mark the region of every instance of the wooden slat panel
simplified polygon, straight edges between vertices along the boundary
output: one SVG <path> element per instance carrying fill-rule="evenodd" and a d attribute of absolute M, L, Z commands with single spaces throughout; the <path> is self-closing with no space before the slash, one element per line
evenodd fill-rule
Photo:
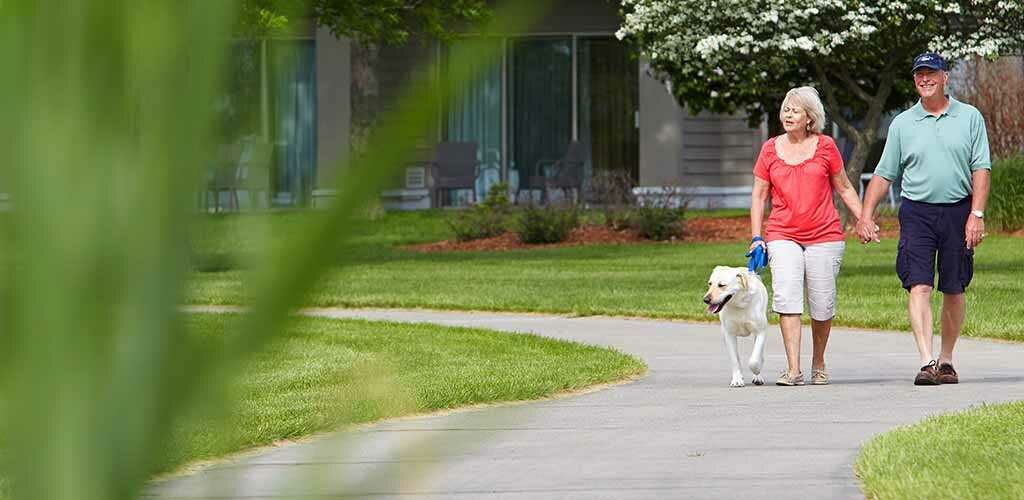
<path fill-rule="evenodd" d="M 744 160 L 753 162 L 755 158 L 751 146 L 712 146 L 696 146 L 684 148 L 683 153 L 684 160 Z"/>
<path fill-rule="evenodd" d="M 733 159 L 721 160 L 684 160 L 683 164 L 684 170 L 687 174 L 745 173 L 752 172 L 754 159 L 740 160 Z"/>
<path fill-rule="evenodd" d="M 749 133 L 753 134 L 755 130 L 748 126 L 747 121 L 738 119 L 716 120 L 710 120 L 687 118 L 684 122 L 683 129 L 684 133 L 711 133 L 715 132 L 726 133 Z"/>
<path fill-rule="evenodd" d="M 710 133 L 688 133 L 683 136 L 683 145 L 697 147 L 724 147 L 741 146 L 749 149 L 753 149 L 757 137 L 752 133 L 732 134 Z"/>

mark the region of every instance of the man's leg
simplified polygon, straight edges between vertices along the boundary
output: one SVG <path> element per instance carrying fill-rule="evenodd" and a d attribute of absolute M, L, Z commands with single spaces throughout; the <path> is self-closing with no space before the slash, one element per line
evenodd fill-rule
<path fill-rule="evenodd" d="M 953 352 L 965 319 L 966 307 L 965 294 L 961 293 L 959 294 L 944 294 L 941 318 L 941 352 L 939 358 L 939 364 L 946 363 L 953 364 Z"/>
<path fill-rule="evenodd" d="M 957 383 L 958 379 L 953 364 L 954 349 L 965 319 L 966 303 L 964 292 L 973 278 L 973 250 L 966 248 L 964 240 L 967 220 L 969 216 L 970 197 L 957 205 L 942 208 L 946 215 L 941 219 L 945 222 L 941 236 L 941 245 L 938 255 L 938 268 L 939 274 L 938 289 L 943 295 L 943 303 L 941 313 L 941 350 L 938 360 L 938 367 L 941 383 Z"/>
<path fill-rule="evenodd" d="M 908 308 L 909 319 L 920 356 L 920 365 L 925 366 L 933 360 L 932 342 L 933 332 L 933 317 L 930 303 L 932 291 L 932 286 L 921 284 L 911 286 L 909 291 Z"/>

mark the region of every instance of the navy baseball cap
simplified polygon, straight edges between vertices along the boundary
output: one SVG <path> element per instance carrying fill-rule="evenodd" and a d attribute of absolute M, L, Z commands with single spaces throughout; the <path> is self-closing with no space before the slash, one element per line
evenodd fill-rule
<path fill-rule="evenodd" d="M 912 73 L 921 68 L 929 68 L 935 70 L 939 70 L 946 71 L 948 68 L 945 59 L 937 53 L 931 52 L 924 52 L 916 57 L 913 62 Z"/>

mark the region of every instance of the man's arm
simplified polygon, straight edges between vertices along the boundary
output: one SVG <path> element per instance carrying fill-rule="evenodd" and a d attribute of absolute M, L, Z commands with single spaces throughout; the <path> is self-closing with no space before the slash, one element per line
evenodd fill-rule
<path fill-rule="evenodd" d="M 864 193 L 861 217 L 857 225 L 856 231 L 861 237 L 863 243 L 880 240 L 878 233 L 878 227 L 874 220 L 875 210 L 879 202 L 887 193 L 893 181 L 898 178 L 902 169 L 902 153 L 900 135 L 899 131 L 902 114 L 890 124 L 882 154 L 874 170 L 874 174 Z"/>
<path fill-rule="evenodd" d="M 972 146 L 972 159 L 971 163 L 972 175 L 972 211 L 977 210 L 984 212 L 990 188 L 990 175 L 991 161 L 986 127 L 983 117 L 978 113 L 974 118 L 974 138 Z M 965 233 L 965 243 L 968 248 L 974 248 L 980 244 L 985 234 L 985 227 L 984 220 L 972 214 L 968 216 Z"/>
<path fill-rule="evenodd" d="M 973 248 L 977 246 L 981 243 L 985 233 L 985 226 L 984 219 L 978 217 L 973 214 L 974 210 L 984 212 L 990 188 L 990 170 L 981 168 L 972 171 L 972 183 L 973 189 L 971 209 L 972 213 L 968 217 L 965 234 L 965 243 L 968 248 Z"/>

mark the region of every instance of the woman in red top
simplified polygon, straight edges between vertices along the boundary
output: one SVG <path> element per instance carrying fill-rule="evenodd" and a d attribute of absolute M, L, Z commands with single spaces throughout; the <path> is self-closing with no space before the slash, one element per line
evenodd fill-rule
<path fill-rule="evenodd" d="M 813 345 L 811 384 L 829 384 L 829 376 L 825 370 L 824 353 L 835 313 L 836 281 L 845 247 L 844 234 L 832 196 L 834 190 L 856 218 L 861 214 L 861 203 L 843 168 L 843 161 L 832 138 L 822 134 L 825 122 L 824 109 L 814 87 L 801 87 L 789 90 L 782 104 L 779 116 L 786 133 L 765 141 L 755 165 L 751 215 L 752 237 L 751 249 L 759 245 L 767 247 L 772 276 L 773 310 L 778 313 L 788 361 L 788 369 L 776 380 L 778 385 L 803 385 L 804 379 L 800 367 L 801 320 L 805 287 L 811 320 Z M 765 201 L 771 193 L 772 208 L 767 223 L 763 224 Z"/>

